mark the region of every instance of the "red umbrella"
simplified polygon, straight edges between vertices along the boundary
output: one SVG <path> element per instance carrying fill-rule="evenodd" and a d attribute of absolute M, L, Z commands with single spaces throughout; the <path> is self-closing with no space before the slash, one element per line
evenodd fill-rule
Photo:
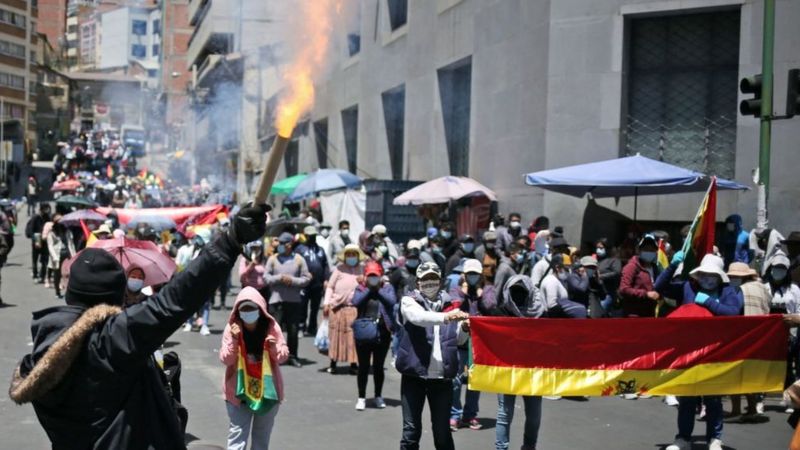
<path fill-rule="evenodd" d="M 122 237 L 106 240 L 96 240 L 91 247 L 105 249 L 117 259 L 126 271 L 133 266 L 139 267 L 144 271 L 145 277 L 144 282 L 146 286 L 151 286 L 163 284 L 170 280 L 176 269 L 176 265 L 172 259 L 164 255 L 155 244 L 149 241 L 135 240 Z M 75 257 L 65 261 L 61 272 L 68 275 L 70 266 Z"/>
<path fill-rule="evenodd" d="M 55 192 L 58 191 L 73 191 L 79 188 L 81 185 L 80 181 L 76 180 L 67 180 L 63 181 L 54 183 L 52 187 L 51 186 L 51 191 Z"/>

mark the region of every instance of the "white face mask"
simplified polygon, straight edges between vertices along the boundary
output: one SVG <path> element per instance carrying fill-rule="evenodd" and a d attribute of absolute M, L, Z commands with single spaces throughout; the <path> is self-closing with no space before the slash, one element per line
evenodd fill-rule
<path fill-rule="evenodd" d="M 511 229 L 512 228 L 519 228 L 521 227 L 521 223 L 518 221 L 513 221 L 509 223 Z"/>
<path fill-rule="evenodd" d="M 134 292 L 140 292 L 144 285 L 144 280 L 140 279 L 134 279 L 132 278 L 127 280 L 127 287 L 129 291 Z"/>
<path fill-rule="evenodd" d="M 241 311 L 241 309 L 238 313 L 242 321 L 246 324 L 252 324 L 258 321 L 260 315 L 258 310 L 248 311 Z"/>
<path fill-rule="evenodd" d="M 349 234 L 349 229 L 341 229 L 340 231 L 340 235 L 344 237 L 347 237 Z"/>
<path fill-rule="evenodd" d="M 330 233 L 328 229 L 323 229 L 320 231 L 320 235 L 325 238 L 327 238 L 328 237 Z"/>
<path fill-rule="evenodd" d="M 419 287 L 420 291 L 424 296 L 430 300 L 434 300 L 439 292 L 440 286 L 440 280 L 425 280 L 419 282 Z"/>

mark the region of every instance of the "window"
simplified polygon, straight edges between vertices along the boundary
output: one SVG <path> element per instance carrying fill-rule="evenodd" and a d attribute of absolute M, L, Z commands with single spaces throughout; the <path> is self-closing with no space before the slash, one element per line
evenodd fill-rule
<path fill-rule="evenodd" d="M 36 52 L 32 50 L 30 52 L 30 62 L 32 63 L 36 63 Z"/>
<path fill-rule="evenodd" d="M 158 69 L 148 69 L 147 71 L 148 77 L 153 78 L 154 78 L 158 77 L 158 73 L 159 73 Z"/>
<path fill-rule="evenodd" d="M 402 85 L 391 90 L 382 93 L 382 97 L 388 147 L 390 158 L 390 163 L 392 175 L 392 179 L 397 180 L 403 179 L 404 128 L 405 98 L 405 86 Z"/>
<path fill-rule="evenodd" d="M 358 106 L 356 105 L 342 111 L 341 113 L 347 159 L 348 170 L 353 174 L 357 174 L 358 138 Z"/>
<path fill-rule="evenodd" d="M 734 177 L 736 135 L 739 47 L 740 11 L 736 10 L 633 19 L 628 22 L 628 54 L 627 113 L 623 153 L 643 155 L 687 168 L 726 177 Z"/>
<path fill-rule="evenodd" d="M 313 123 L 315 143 L 318 166 L 319 168 L 323 169 L 328 167 L 328 119 L 323 119 Z"/>
<path fill-rule="evenodd" d="M 25 58 L 25 46 L 10 42 L 0 40 L 0 54 L 21 58 Z"/>
<path fill-rule="evenodd" d="M 146 45 L 134 44 L 131 48 L 131 55 L 134 57 L 141 58 L 145 58 L 146 56 Z"/>
<path fill-rule="evenodd" d="M 298 174 L 299 156 L 299 141 L 296 139 L 292 139 L 289 143 L 287 147 L 285 156 L 284 161 L 284 166 L 287 178 Z"/>
<path fill-rule="evenodd" d="M 408 0 L 388 0 L 388 8 L 390 19 L 390 24 L 392 31 L 396 30 L 406 24 L 407 22 Z"/>
<path fill-rule="evenodd" d="M 160 52 L 160 45 L 158 44 L 154 44 L 152 47 L 152 56 L 155 57 L 159 56 Z"/>
<path fill-rule="evenodd" d="M 24 15 L 11 12 L 6 10 L 0 9 L 0 22 L 12 25 L 25 29 L 27 21 Z"/>
<path fill-rule="evenodd" d="M 469 143 L 471 100 L 471 56 L 438 70 L 438 77 L 446 144 L 449 158 L 450 174 L 457 176 L 468 176 L 469 168 Z"/>
<path fill-rule="evenodd" d="M 351 33 L 347 35 L 348 47 L 349 56 L 354 56 L 360 52 L 361 38 L 360 34 Z"/>
<path fill-rule="evenodd" d="M 135 35 L 143 36 L 147 34 L 147 22 L 143 20 L 132 20 L 132 34 Z"/>
<path fill-rule="evenodd" d="M 0 72 L 0 85 L 20 90 L 25 90 L 25 78 L 21 76 Z"/>
<path fill-rule="evenodd" d="M 14 118 L 15 119 L 20 119 L 24 117 L 24 106 L 9 103 L 5 102 L 2 113 L 4 119 Z"/>
<path fill-rule="evenodd" d="M 159 19 L 155 19 L 153 22 L 153 34 L 160 35 L 161 35 L 161 20 Z"/>

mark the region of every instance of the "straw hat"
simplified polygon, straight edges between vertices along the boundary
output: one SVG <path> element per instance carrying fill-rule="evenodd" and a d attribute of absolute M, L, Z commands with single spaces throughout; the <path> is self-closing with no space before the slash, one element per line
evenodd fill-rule
<path fill-rule="evenodd" d="M 357 244 L 352 243 L 345 246 L 343 250 L 337 256 L 340 261 L 344 261 L 346 253 L 357 253 L 359 261 L 364 261 L 367 257 Z"/>
<path fill-rule="evenodd" d="M 724 284 L 731 282 L 724 270 L 724 262 L 722 258 L 713 254 L 706 254 L 702 260 L 700 266 L 691 271 L 689 275 L 696 279 L 697 279 L 700 274 L 711 274 L 719 276 Z"/>
<path fill-rule="evenodd" d="M 746 277 L 757 276 L 757 272 L 744 263 L 739 262 L 735 262 L 730 264 L 727 274 L 729 276 L 742 277 Z"/>

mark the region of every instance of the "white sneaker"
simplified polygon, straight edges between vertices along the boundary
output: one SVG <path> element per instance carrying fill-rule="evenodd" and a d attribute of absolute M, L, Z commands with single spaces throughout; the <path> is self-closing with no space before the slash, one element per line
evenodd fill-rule
<path fill-rule="evenodd" d="M 358 411 L 364 411 L 366 407 L 366 399 L 364 398 L 358 398 L 355 408 Z"/>
<path fill-rule="evenodd" d="M 667 406 L 674 407 L 679 405 L 679 403 L 676 396 L 670 395 L 668 395 L 664 397 L 664 402 Z"/>
<path fill-rule="evenodd" d="M 383 409 L 386 408 L 386 405 L 383 398 L 381 397 L 375 397 L 374 402 L 375 407 L 379 409 Z"/>
<path fill-rule="evenodd" d="M 690 450 L 691 448 L 691 443 L 681 438 L 676 438 L 673 444 L 668 446 L 667 446 L 665 450 Z"/>
<path fill-rule="evenodd" d="M 200 335 L 205 336 L 207 336 L 211 334 L 209 329 L 207 325 L 205 325 L 205 324 L 201 326 Z"/>
<path fill-rule="evenodd" d="M 708 448 L 708 450 L 723 450 L 722 440 L 714 438 L 710 442 Z"/>
<path fill-rule="evenodd" d="M 556 396 L 543 396 L 542 398 L 546 399 L 547 400 L 561 400 L 562 398 L 562 396 L 558 395 Z"/>
<path fill-rule="evenodd" d="M 183 326 L 182 331 L 187 332 L 191 331 L 192 329 L 192 325 L 189 323 L 187 323 Z"/>
<path fill-rule="evenodd" d="M 795 410 L 793 407 L 790 406 L 786 408 L 785 411 L 786 414 L 793 414 Z"/>
<path fill-rule="evenodd" d="M 643 393 L 638 395 L 640 399 L 650 399 L 654 396 L 648 393 Z"/>
<path fill-rule="evenodd" d="M 761 402 L 757 402 L 756 407 L 756 413 L 759 414 L 764 414 L 764 403 L 763 401 Z"/>
<path fill-rule="evenodd" d="M 623 398 L 627 400 L 637 400 L 639 397 L 639 395 L 634 393 L 628 393 L 623 395 Z"/>

